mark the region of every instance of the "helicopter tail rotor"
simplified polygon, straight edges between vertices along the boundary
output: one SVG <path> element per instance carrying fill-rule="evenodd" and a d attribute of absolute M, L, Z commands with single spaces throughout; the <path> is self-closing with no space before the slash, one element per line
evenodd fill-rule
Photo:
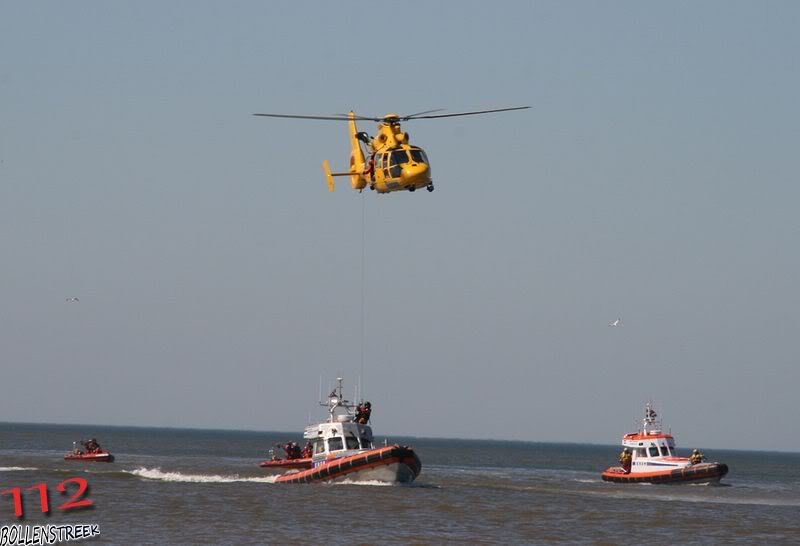
<path fill-rule="evenodd" d="M 324 160 L 322 164 L 326 179 L 328 187 L 329 192 L 333 192 L 335 187 L 334 181 L 332 173 L 330 169 L 329 160 Z"/>
<path fill-rule="evenodd" d="M 329 192 L 333 192 L 335 187 L 334 182 L 334 177 L 350 177 L 359 176 L 357 172 L 353 171 L 343 172 L 332 172 L 328 160 L 324 160 L 322 165 L 329 191 Z"/>

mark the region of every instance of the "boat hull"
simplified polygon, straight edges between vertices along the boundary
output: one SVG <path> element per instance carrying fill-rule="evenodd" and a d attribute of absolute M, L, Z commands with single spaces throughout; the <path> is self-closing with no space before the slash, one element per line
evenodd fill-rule
<path fill-rule="evenodd" d="M 278 477 L 275 483 L 303 483 L 326 482 L 348 480 L 357 480 L 378 481 L 386 483 L 410 483 L 418 476 L 421 470 L 421 463 L 418 457 L 410 447 L 394 445 L 375 449 L 325 462 L 313 468 Z"/>
<path fill-rule="evenodd" d="M 261 467 L 272 473 L 283 473 L 292 470 L 304 470 L 312 468 L 312 459 L 310 458 L 290 459 L 276 459 L 263 461 L 258 465 Z"/>
<path fill-rule="evenodd" d="M 667 484 L 690 483 L 715 483 L 728 473 L 728 466 L 723 463 L 702 463 L 700 464 L 687 466 L 675 469 L 649 472 L 633 472 L 627 473 L 620 467 L 612 467 L 605 470 L 602 474 L 602 480 L 617 483 L 662 483 Z"/>
<path fill-rule="evenodd" d="M 114 462 L 114 456 L 106 451 L 101 453 L 85 453 L 79 454 L 69 453 L 65 454 L 64 459 L 67 460 L 79 461 L 100 462 Z"/>

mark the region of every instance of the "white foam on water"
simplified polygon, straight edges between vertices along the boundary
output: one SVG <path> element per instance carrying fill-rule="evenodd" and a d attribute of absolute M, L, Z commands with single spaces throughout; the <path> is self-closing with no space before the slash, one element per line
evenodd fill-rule
<path fill-rule="evenodd" d="M 796 498 L 769 498 L 761 496 L 729 496 L 728 493 L 733 491 L 730 486 L 714 484 L 667 484 L 638 483 L 623 485 L 629 490 L 624 492 L 618 488 L 612 493 L 600 491 L 586 492 L 586 494 L 608 496 L 614 498 L 618 498 L 674 502 L 737 505 L 786 506 L 800 506 L 800 501 Z M 698 488 L 707 488 L 708 494 L 702 493 Z M 630 488 L 633 484 L 643 488 Z"/>
<path fill-rule="evenodd" d="M 22 471 L 29 471 L 38 470 L 38 468 L 32 467 L 20 467 L 12 466 L 10 467 L 0 467 L 0 472 Z"/>
<path fill-rule="evenodd" d="M 372 486 L 379 486 L 383 487 L 387 486 L 392 487 L 394 484 L 387 482 L 376 480 L 361 480 L 345 478 L 346 479 L 338 480 L 332 483 L 336 485 L 349 485 Z"/>
<path fill-rule="evenodd" d="M 277 476 L 255 477 L 241 477 L 237 475 L 191 474 L 186 474 L 179 472 L 165 472 L 158 468 L 149 468 L 141 467 L 131 471 L 124 472 L 146 479 L 170 482 L 197 483 L 226 483 L 243 482 L 266 483 L 274 483 Z"/>

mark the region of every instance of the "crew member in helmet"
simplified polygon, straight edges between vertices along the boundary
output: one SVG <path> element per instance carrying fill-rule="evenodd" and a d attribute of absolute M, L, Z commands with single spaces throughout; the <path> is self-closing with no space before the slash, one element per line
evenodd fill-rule
<path fill-rule="evenodd" d="M 301 458 L 302 454 L 301 450 L 298 444 L 292 441 L 293 442 L 287 442 L 283 447 L 286 454 L 287 459 L 294 459 Z"/>
<path fill-rule="evenodd" d="M 694 465 L 701 463 L 705 458 L 704 454 L 700 452 L 696 449 L 694 449 L 689 459 L 690 463 Z"/>
<path fill-rule="evenodd" d="M 356 422 L 359 424 L 367 424 L 370 418 L 371 414 L 371 404 L 368 400 L 367 402 L 358 405 L 356 411 Z"/>
<path fill-rule="evenodd" d="M 84 447 L 85 447 L 88 453 L 96 453 L 100 451 L 100 446 L 95 438 L 91 438 L 91 439 L 84 443 Z"/>
<path fill-rule="evenodd" d="M 620 454 L 619 461 L 623 469 L 627 473 L 629 473 L 631 469 L 632 459 L 632 454 L 630 450 L 626 446 Z"/>

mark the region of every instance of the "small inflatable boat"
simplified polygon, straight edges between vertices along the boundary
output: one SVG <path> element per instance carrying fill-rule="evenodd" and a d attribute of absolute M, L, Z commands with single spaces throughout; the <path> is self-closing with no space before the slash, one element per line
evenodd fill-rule
<path fill-rule="evenodd" d="M 103 451 L 99 452 L 88 453 L 82 452 L 70 452 L 64 455 L 64 460 L 92 461 L 91 462 L 114 462 L 114 456 L 110 453 Z"/>
<path fill-rule="evenodd" d="M 274 458 L 263 461 L 258 465 L 261 467 L 274 472 L 285 472 L 291 470 L 304 470 L 312 467 L 312 460 L 309 456 L 305 458 L 285 459 Z"/>

